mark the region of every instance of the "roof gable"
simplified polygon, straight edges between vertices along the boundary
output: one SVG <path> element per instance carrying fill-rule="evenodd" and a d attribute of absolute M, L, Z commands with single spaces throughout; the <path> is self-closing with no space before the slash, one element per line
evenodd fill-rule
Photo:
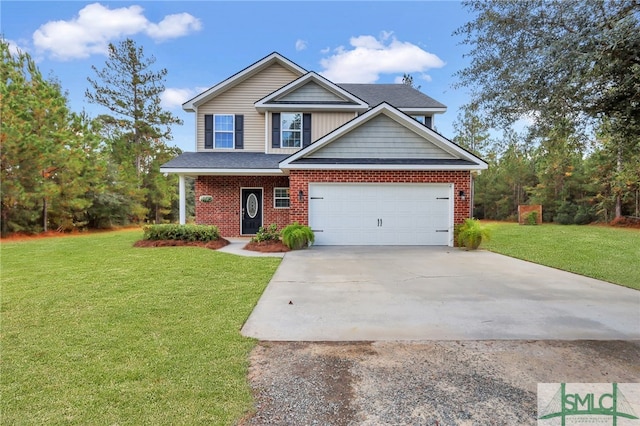
<path fill-rule="evenodd" d="M 186 102 L 182 106 L 185 111 L 195 112 L 195 109 L 200 105 L 208 101 L 268 67 L 276 63 L 298 75 L 306 74 L 306 70 L 278 53 L 274 52 L 214 86 Z"/>
<path fill-rule="evenodd" d="M 436 132 L 420 123 L 387 103 L 383 103 L 354 119 L 303 149 L 292 155 L 279 164 L 282 169 L 330 168 L 373 169 L 469 170 L 487 169 L 487 163 Z"/>
<path fill-rule="evenodd" d="M 369 105 L 357 97 L 314 72 L 309 72 L 260 100 L 255 103 L 256 109 L 261 112 L 268 111 L 281 111 L 295 109 L 301 111 L 316 110 L 320 109 L 331 110 L 366 111 Z"/>
<path fill-rule="evenodd" d="M 374 158 L 385 159 L 396 158 L 411 159 L 416 158 L 451 159 L 456 157 L 451 153 L 384 114 L 379 114 L 341 137 L 306 156 L 306 158 Z"/>

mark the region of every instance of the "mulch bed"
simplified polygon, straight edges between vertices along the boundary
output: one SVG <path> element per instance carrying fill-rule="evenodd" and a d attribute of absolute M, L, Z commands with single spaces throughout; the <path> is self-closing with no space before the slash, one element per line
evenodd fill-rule
<path fill-rule="evenodd" d="M 250 242 L 245 245 L 244 249 L 259 252 L 271 253 L 280 252 L 287 252 L 291 250 L 280 241 L 272 241 L 254 242 Z"/>
<path fill-rule="evenodd" d="M 218 240 L 207 242 L 189 242 L 177 240 L 140 240 L 134 243 L 134 247 L 165 247 L 180 246 L 201 247 L 209 249 L 216 250 L 225 246 L 229 244 L 229 241 L 220 237 Z"/>

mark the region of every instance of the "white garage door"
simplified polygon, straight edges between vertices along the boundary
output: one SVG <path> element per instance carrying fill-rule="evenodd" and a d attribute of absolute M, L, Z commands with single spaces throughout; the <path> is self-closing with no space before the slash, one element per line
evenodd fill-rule
<path fill-rule="evenodd" d="M 309 224 L 315 234 L 316 245 L 451 245 L 453 229 L 453 184 L 339 184 L 309 183 Z"/>

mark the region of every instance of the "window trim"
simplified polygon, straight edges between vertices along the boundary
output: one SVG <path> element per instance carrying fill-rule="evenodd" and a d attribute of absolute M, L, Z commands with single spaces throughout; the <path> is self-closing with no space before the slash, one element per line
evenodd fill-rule
<path fill-rule="evenodd" d="M 295 149 L 303 147 L 303 132 L 304 128 L 303 124 L 304 118 L 304 114 L 301 112 L 280 112 L 280 148 L 289 149 L 293 148 Z M 286 115 L 296 115 L 296 114 L 300 116 L 300 129 L 295 129 L 293 130 L 289 129 L 285 129 L 285 126 L 283 126 L 283 116 Z M 284 132 L 295 132 L 299 134 L 299 146 L 283 146 L 284 139 Z"/>
<path fill-rule="evenodd" d="M 290 188 L 288 187 L 274 187 L 273 192 L 273 208 L 276 209 L 289 209 L 290 207 Z M 287 200 L 289 205 L 285 206 L 277 206 L 277 200 Z M 281 196 L 277 196 L 277 190 L 286 190 L 287 196 L 285 197 Z"/>
<path fill-rule="evenodd" d="M 235 114 L 213 114 L 213 148 L 216 149 L 231 149 L 231 150 L 235 149 Z M 216 133 L 230 133 L 232 137 L 231 142 L 231 147 L 218 147 L 216 143 Z M 228 117 L 229 115 L 232 119 L 231 130 L 216 130 L 216 117 Z"/>

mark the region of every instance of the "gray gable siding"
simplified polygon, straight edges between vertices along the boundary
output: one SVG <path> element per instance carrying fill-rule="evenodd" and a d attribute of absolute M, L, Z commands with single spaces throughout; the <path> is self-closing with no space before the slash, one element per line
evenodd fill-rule
<path fill-rule="evenodd" d="M 456 158 L 433 143 L 427 140 L 383 114 L 381 114 L 315 152 L 309 154 L 306 158 L 365 158 L 394 159 L 426 158 L 433 159 L 452 159 Z"/>
<path fill-rule="evenodd" d="M 314 82 L 308 82 L 301 87 L 277 99 L 276 102 L 313 102 L 345 102 L 346 100 L 332 92 L 329 91 Z"/>

